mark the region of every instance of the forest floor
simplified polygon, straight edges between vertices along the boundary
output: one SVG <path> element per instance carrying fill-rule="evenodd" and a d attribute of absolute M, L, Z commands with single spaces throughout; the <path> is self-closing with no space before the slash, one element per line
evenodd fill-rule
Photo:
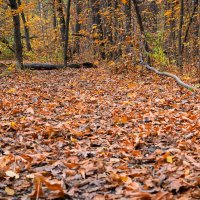
<path fill-rule="evenodd" d="M 18 72 L 0 79 L 0 200 L 39 199 L 82 199 L 89 200 L 120 199 L 143 200 L 141 199 L 164 200 L 176 199 L 183 200 L 200 199 L 200 96 L 180 87 L 170 78 L 158 76 L 146 70 L 139 72 L 131 72 L 125 75 L 111 74 L 104 67 L 96 69 L 74 69 L 43 71 L 32 71 Z"/>

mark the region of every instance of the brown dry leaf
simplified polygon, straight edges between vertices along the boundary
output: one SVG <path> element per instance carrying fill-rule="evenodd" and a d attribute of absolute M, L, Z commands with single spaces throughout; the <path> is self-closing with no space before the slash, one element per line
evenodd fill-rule
<path fill-rule="evenodd" d="M 132 179 L 128 176 L 124 174 L 120 174 L 112 173 L 111 172 L 110 177 L 112 180 L 112 181 L 120 183 L 125 183 L 129 184 L 132 183 Z"/>
<path fill-rule="evenodd" d="M 0 171 L 4 172 L 5 171 L 9 169 L 9 163 L 10 165 L 13 161 L 14 163 L 14 156 L 13 155 L 9 153 L 9 155 L 7 156 L 0 157 Z"/>
<path fill-rule="evenodd" d="M 81 168 L 79 169 L 78 170 L 78 171 L 81 175 L 84 180 L 85 178 L 86 174 L 85 176 L 86 170 L 82 168 Z"/>
<path fill-rule="evenodd" d="M 51 182 L 45 179 L 43 180 L 45 181 L 43 181 L 48 189 L 52 191 L 58 190 L 59 192 L 63 193 L 63 190 L 60 182 Z"/>
<path fill-rule="evenodd" d="M 134 177 L 146 175 L 147 174 L 147 170 L 145 169 L 131 169 L 130 173 L 128 174 L 130 177 Z"/>
<path fill-rule="evenodd" d="M 44 196 L 43 189 L 42 190 L 42 185 L 45 185 L 49 190 L 54 191 L 58 191 L 58 194 L 55 194 L 59 196 L 59 197 L 63 197 L 64 195 L 64 193 L 60 182 L 58 180 L 57 182 L 49 181 L 47 178 L 40 174 L 35 174 L 34 177 L 34 188 L 33 192 L 29 195 L 31 198 L 36 198 Z"/>
<path fill-rule="evenodd" d="M 129 92 L 127 95 L 128 98 L 135 98 L 137 95 L 137 93 L 133 93 Z"/>
<path fill-rule="evenodd" d="M 74 170 L 72 170 L 66 169 L 65 172 L 66 175 L 69 176 L 73 176 L 77 174 L 78 173 Z"/>
<path fill-rule="evenodd" d="M 182 185 L 183 187 L 183 185 L 182 181 L 177 179 L 177 180 L 172 181 L 169 186 L 169 189 L 170 191 L 175 190 L 177 193 Z"/>
<path fill-rule="evenodd" d="M 106 199 L 104 195 L 98 195 L 100 194 L 96 195 L 95 195 L 93 199 L 94 200 L 105 200 Z"/>
<path fill-rule="evenodd" d="M 31 107 L 30 107 L 26 109 L 26 112 L 31 114 L 35 114 L 34 109 Z"/>
<path fill-rule="evenodd" d="M 33 182 L 34 184 L 34 188 L 32 192 L 29 196 L 30 197 L 36 199 L 40 198 L 38 197 L 43 197 L 44 195 L 42 187 L 42 184 L 44 180 L 44 177 L 40 174 L 36 174 L 35 173 Z"/>
<path fill-rule="evenodd" d="M 75 169 L 79 168 L 79 164 L 75 163 L 65 163 L 66 166 L 70 169 Z"/>

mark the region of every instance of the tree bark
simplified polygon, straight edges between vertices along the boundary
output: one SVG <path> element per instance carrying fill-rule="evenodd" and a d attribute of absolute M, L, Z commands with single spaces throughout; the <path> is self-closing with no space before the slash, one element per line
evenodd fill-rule
<path fill-rule="evenodd" d="M 135 9 L 137 19 L 141 34 L 143 35 L 144 39 L 144 47 L 147 54 L 147 63 L 150 63 L 150 58 L 148 54 L 150 51 L 149 46 L 146 39 L 145 34 L 145 32 L 143 24 L 142 19 L 139 8 L 138 4 L 136 0 L 133 0 L 133 4 Z"/>
<path fill-rule="evenodd" d="M 81 29 L 81 24 L 79 23 L 81 10 L 81 2 L 80 0 L 76 0 L 76 16 L 77 14 L 76 19 L 75 30 L 75 34 L 79 34 L 79 33 Z M 80 51 L 80 47 L 79 42 L 80 42 L 78 38 L 77 38 L 75 42 L 75 53 L 76 51 L 79 55 Z"/>
<path fill-rule="evenodd" d="M 52 5 L 53 19 L 53 28 L 56 29 L 57 25 L 56 12 L 56 4 L 55 0 L 52 1 Z"/>
<path fill-rule="evenodd" d="M 14 33 L 15 49 L 16 58 L 17 62 L 17 66 L 20 66 L 18 67 L 23 68 L 23 55 L 22 48 L 23 50 L 21 39 L 20 22 L 20 18 L 18 13 L 17 12 L 18 6 L 16 0 L 9 0 L 10 5 L 9 3 L 11 9 L 13 12 L 13 17 Z"/>
<path fill-rule="evenodd" d="M 30 36 L 29 29 L 26 23 L 26 20 L 24 12 L 22 10 L 21 15 L 22 20 L 24 27 L 24 32 L 25 36 L 26 44 L 27 51 L 31 51 L 32 49 L 30 41 Z M 21 6 L 21 0 L 18 0 L 18 5 Z"/>
<path fill-rule="evenodd" d="M 66 27 L 65 33 L 65 37 L 64 50 L 64 66 L 68 67 L 67 66 L 68 56 L 68 50 L 69 34 L 69 28 L 70 18 L 70 14 L 71 0 L 68 0 L 67 5 L 67 10 L 66 23 L 65 27 Z"/>
<path fill-rule="evenodd" d="M 56 0 L 57 6 L 56 4 L 59 20 L 60 25 L 60 29 L 62 40 L 63 43 L 65 40 L 65 31 L 66 27 L 64 15 L 62 3 L 62 0 Z"/>
<path fill-rule="evenodd" d="M 126 37 L 131 37 L 132 33 L 131 35 L 131 0 L 128 0 L 125 5 L 126 23 L 125 21 L 125 34 L 124 39 L 126 39 Z M 131 47 L 130 42 L 126 47 L 126 53 L 129 53 L 130 51 L 130 45 Z M 129 39 L 130 41 L 130 38 Z"/>
<path fill-rule="evenodd" d="M 178 39 L 178 65 L 181 69 L 182 70 L 183 61 L 182 54 L 182 33 L 183 23 L 184 7 L 184 0 L 180 0 L 180 15 L 179 24 Z"/>
<path fill-rule="evenodd" d="M 131 0 L 128 0 L 126 4 L 125 3 L 125 8 L 126 20 L 126 24 L 125 22 L 126 30 L 125 28 L 126 32 L 126 35 L 129 36 L 131 35 Z"/>
<path fill-rule="evenodd" d="M 91 0 L 92 14 L 92 20 L 93 28 L 93 32 L 97 33 L 98 37 L 99 38 L 93 38 L 96 39 L 100 40 L 100 54 L 102 59 L 105 59 L 106 56 L 104 50 L 104 43 L 102 43 L 103 37 L 103 31 L 101 22 L 101 18 L 100 13 L 99 14 L 100 8 L 99 1 L 97 0 Z"/>
<path fill-rule="evenodd" d="M 193 19 L 198 7 L 198 0 L 195 0 L 194 3 L 193 11 L 192 12 L 188 25 L 187 24 L 185 35 L 183 41 L 181 52 L 183 55 L 184 47 L 184 43 L 188 42 L 187 41 L 188 36 L 190 27 L 193 21 Z"/>

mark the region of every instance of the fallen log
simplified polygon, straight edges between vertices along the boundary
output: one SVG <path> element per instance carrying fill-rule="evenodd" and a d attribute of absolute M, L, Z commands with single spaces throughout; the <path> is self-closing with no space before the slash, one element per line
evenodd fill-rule
<path fill-rule="evenodd" d="M 197 88 L 194 87 L 183 82 L 180 78 L 173 74 L 166 72 L 162 72 L 158 70 L 153 67 L 152 67 L 148 64 L 142 61 L 140 63 L 149 70 L 154 71 L 156 74 L 170 77 L 174 79 L 177 83 L 183 87 L 188 89 L 192 91 L 198 92 Z"/>
<path fill-rule="evenodd" d="M 38 63 L 32 63 L 28 64 L 24 64 L 23 66 L 23 69 L 38 70 L 45 70 L 60 69 L 64 67 L 61 65 L 50 64 Z"/>
<path fill-rule="evenodd" d="M 51 64 L 45 63 L 46 64 L 42 63 L 28 63 L 30 64 L 25 64 L 23 65 L 23 69 L 38 70 L 46 70 L 63 69 L 64 67 L 64 65 Z M 94 64 L 89 62 L 86 62 L 81 64 L 77 63 L 72 63 L 67 65 L 67 67 L 76 69 L 83 68 L 96 68 L 98 67 Z"/>
<path fill-rule="evenodd" d="M 83 63 L 82 64 L 83 68 L 96 68 L 98 67 L 94 64 L 89 62 L 85 62 Z"/>

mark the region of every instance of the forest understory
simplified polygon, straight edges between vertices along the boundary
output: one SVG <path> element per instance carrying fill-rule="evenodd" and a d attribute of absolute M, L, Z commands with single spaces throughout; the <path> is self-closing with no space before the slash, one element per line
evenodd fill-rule
<path fill-rule="evenodd" d="M 106 67 L 100 67 L 96 69 L 72 69 L 45 71 L 24 71 L 1 77 L 0 94 L 0 199 L 4 200 L 33 199 L 83 199 L 88 200 L 121 199 L 141 200 L 145 199 L 160 200 L 170 200 L 174 199 L 185 200 L 200 199 L 200 95 L 177 85 L 175 81 L 170 78 L 158 76 L 146 70 L 134 70 L 126 74 L 114 74 L 108 71 Z"/>

